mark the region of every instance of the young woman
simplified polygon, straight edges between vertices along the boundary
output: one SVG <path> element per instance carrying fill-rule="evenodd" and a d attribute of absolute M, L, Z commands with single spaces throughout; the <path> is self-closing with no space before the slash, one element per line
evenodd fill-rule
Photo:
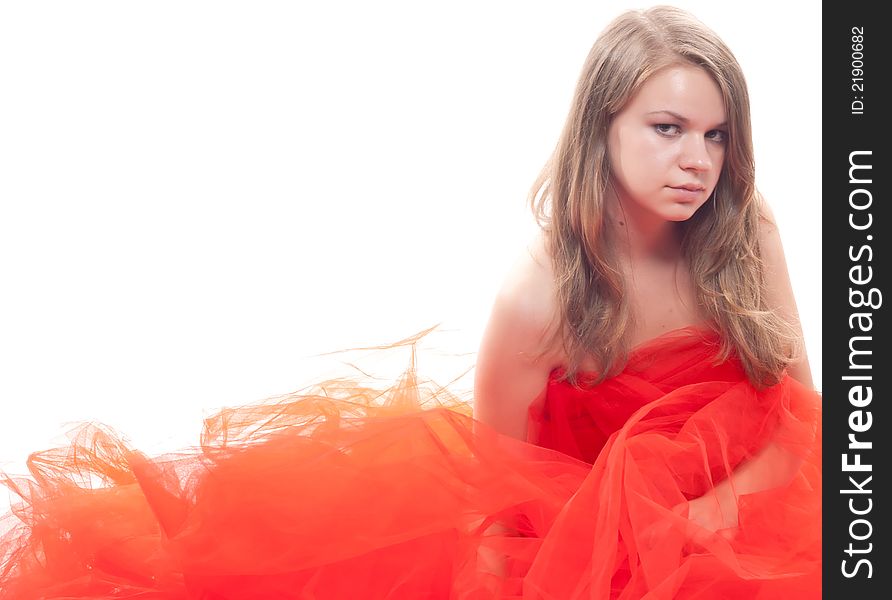
<path fill-rule="evenodd" d="M 748 99 L 744 78 L 732 54 L 716 36 L 681 11 L 665 7 L 622 16 L 602 35 L 588 57 L 561 140 L 534 188 L 533 201 L 542 222 L 542 233 L 509 275 L 496 302 L 478 358 L 475 408 L 477 419 L 519 440 L 527 438 L 527 408 L 544 395 L 549 379 L 560 368 L 560 380 L 575 382 L 580 373 L 593 373 L 596 384 L 624 367 L 630 349 L 644 347 L 670 333 L 711 329 L 720 335 L 722 360 L 735 354 L 754 387 L 776 384 L 786 373 L 811 389 L 813 385 L 780 238 L 769 208 L 755 189 Z"/>
<path fill-rule="evenodd" d="M 599 37 L 585 64 L 562 137 L 531 193 L 543 232 L 512 270 L 499 294 L 477 359 L 474 417 L 506 435 L 554 448 L 587 461 L 616 477 L 601 476 L 590 500 L 593 527 L 612 503 L 620 504 L 602 540 L 584 544 L 588 557 L 575 545 L 551 546 L 556 555 L 599 574 L 603 587 L 591 597 L 606 597 L 606 589 L 632 599 L 654 589 L 648 571 L 658 571 L 671 592 L 723 598 L 771 589 L 755 572 L 739 573 L 723 586 L 703 573 L 698 587 L 681 583 L 692 563 L 663 564 L 637 533 L 655 524 L 632 513 L 632 496 L 655 504 L 675 496 L 674 510 L 688 518 L 687 541 L 738 537 L 744 525 L 755 525 L 756 498 L 774 498 L 807 470 L 819 470 L 814 453 L 805 467 L 803 447 L 819 448 L 819 399 L 815 395 L 779 234 L 770 210 L 755 188 L 749 105 L 744 77 L 732 53 L 714 33 L 678 9 L 662 7 L 622 15 Z M 674 453 L 672 481 L 631 487 L 629 453 Z M 797 573 L 799 552 L 762 530 L 769 552 L 790 552 L 787 577 Z M 795 588 L 794 597 L 818 597 L 817 540 L 811 540 L 811 586 Z M 722 468 L 684 473 L 682 460 L 723 462 Z M 790 511 L 810 510 L 811 528 L 817 528 L 819 512 L 814 495 L 806 504 L 785 506 Z M 562 586 L 550 583 L 554 597 L 576 597 L 578 581 Z M 782 414 L 792 406 L 801 413 L 787 422 Z M 778 562 L 768 578 L 781 577 L 783 562 Z M 684 486 L 682 478 L 702 479 L 702 485 Z M 779 404 L 751 398 L 776 394 Z M 730 388 L 727 384 L 731 365 L 738 371 Z M 685 443 L 698 448 L 683 460 Z M 783 517 L 775 522 L 783 528 L 794 526 Z"/>
<path fill-rule="evenodd" d="M 331 382 L 280 402 L 225 411 L 207 422 L 201 451 L 148 459 L 101 430 L 85 428 L 72 447 L 38 454 L 31 458 L 32 479 L 6 481 L 23 499 L 0 541 L 0 598 L 595 598 L 816 598 L 820 591 L 820 405 L 811 383 L 780 242 L 769 211 L 755 190 L 747 95 L 743 77 L 732 55 L 716 35 L 685 13 L 665 7 L 623 14 L 599 37 L 586 63 L 563 135 L 532 196 L 543 225 L 541 236 L 505 282 L 479 351 L 473 411 L 438 388 L 424 397 L 412 371 L 386 392 Z"/>

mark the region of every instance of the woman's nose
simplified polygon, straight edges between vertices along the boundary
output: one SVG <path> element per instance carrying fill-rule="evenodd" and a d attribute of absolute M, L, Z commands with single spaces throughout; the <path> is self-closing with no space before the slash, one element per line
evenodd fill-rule
<path fill-rule="evenodd" d="M 679 159 L 681 168 L 688 170 L 706 171 L 712 168 L 712 159 L 708 151 L 707 145 L 707 141 L 696 136 L 691 136 L 683 145 Z"/>

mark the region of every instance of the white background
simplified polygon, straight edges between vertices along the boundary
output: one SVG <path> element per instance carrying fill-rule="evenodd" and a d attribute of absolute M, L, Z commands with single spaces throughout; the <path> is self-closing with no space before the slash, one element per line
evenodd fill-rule
<path fill-rule="evenodd" d="M 583 60 L 600 30 L 628 4 L 617 2 L 462 2 L 447 2 L 34 2 L 0 7 L 0 436 L 0 469 L 21 473 L 26 453 L 62 442 L 73 424 L 89 419 L 113 425 L 139 447 L 155 452 L 196 442 L 201 420 L 216 408 L 286 393 L 331 373 L 311 356 L 338 349 L 392 342 L 438 323 L 447 334 L 430 342 L 471 366 L 494 293 L 505 271 L 535 230 L 525 194 L 557 140 Z M 749 81 L 752 102 L 758 181 L 780 223 L 816 383 L 821 383 L 821 16 L 818 2 L 678 2 L 718 32 L 735 52 Z M 421 371 L 439 359 L 434 351 L 419 356 Z"/>

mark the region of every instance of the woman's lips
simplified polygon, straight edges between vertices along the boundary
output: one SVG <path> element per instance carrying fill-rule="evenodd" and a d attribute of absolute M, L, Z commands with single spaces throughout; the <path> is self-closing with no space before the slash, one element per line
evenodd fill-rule
<path fill-rule="evenodd" d="M 699 199 L 704 193 L 704 188 L 690 187 L 681 187 L 667 186 L 674 197 L 683 201 L 693 201 Z"/>

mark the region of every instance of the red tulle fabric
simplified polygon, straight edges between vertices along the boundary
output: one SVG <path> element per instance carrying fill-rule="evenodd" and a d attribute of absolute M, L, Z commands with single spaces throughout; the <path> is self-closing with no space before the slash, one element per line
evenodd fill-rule
<path fill-rule="evenodd" d="M 789 378 L 766 390 L 752 388 L 735 359 L 715 365 L 716 334 L 696 327 L 668 333 L 635 349 L 624 372 L 600 384 L 575 387 L 553 374 L 545 398 L 530 408 L 528 442 L 505 437 L 470 419 L 470 406 L 437 389 L 419 385 L 412 371 L 386 392 L 330 381 L 313 392 L 262 405 L 224 411 L 207 421 L 200 450 L 152 458 L 131 450 L 109 431 L 86 427 L 70 447 L 31 456 L 31 477 L 5 480 L 20 497 L 0 539 L 0 598 L 187 599 L 524 599 L 820 598 L 820 397 Z M 710 496 L 739 466 L 758 460 L 768 443 L 799 458 L 798 472 L 785 484 L 735 496 L 738 525 L 712 533 L 687 518 L 687 500 Z"/>

